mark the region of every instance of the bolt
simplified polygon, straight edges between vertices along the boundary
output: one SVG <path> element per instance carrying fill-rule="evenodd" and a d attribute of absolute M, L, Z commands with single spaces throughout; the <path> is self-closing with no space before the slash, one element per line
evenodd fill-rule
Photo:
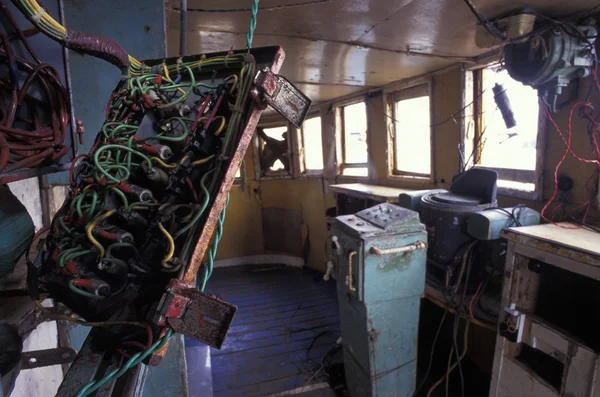
<path fill-rule="evenodd" d="M 70 353 L 66 352 L 64 353 L 60 356 L 64 359 L 66 359 L 70 357 L 71 356 Z"/>

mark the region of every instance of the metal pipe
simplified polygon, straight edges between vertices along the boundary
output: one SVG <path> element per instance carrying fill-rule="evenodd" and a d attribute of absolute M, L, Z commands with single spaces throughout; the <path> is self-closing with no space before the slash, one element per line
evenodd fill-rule
<path fill-rule="evenodd" d="M 353 284 L 353 257 L 358 253 L 354 251 L 349 252 L 348 261 L 348 274 L 347 278 L 348 286 L 348 290 L 351 292 L 356 292 L 356 289 Z"/>
<path fill-rule="evenodd" d="M 374 254 L 378 256 L 382 255 L 386 255 L 402 253 L 420 250 L 427 248 L 427 244 L 422 241 L 417 241 L 416 243 L 403 247 L 394 248 L 388 249 L 380 249 L 374 246 L 370 248 L 370 253 Z"/>
<path fill-rule="evenodd" d="M 186 51 L 187 33 L 187 0 L 181 0 L 180 3 L 180 56 L 184 56 Z"/>

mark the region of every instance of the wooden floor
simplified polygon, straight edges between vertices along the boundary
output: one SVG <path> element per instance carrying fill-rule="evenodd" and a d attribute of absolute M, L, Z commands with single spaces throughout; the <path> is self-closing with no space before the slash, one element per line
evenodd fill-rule
<path fill-rule="evenodd" d="M 318 384 L 326 381 L 322 371 L 318 372 L 322 358 L 331 349 L 339 335 L 339 317 L 335 281 L 324 282 L 320 273 L 307 269 L 301 269 L 275 265 L 216 268 L 207 286 L 207 291 L 239 307 L 227 338 L 221 350 L 211 349 L 211 356 L 213 393 L 215 397 L 246 396 L 266 396 Z M 311 392 L 309 396 L 332 396 L 330 389 L 321 389 Z M 189 383 L 194 382 L 194 375 L 189 373 Z M 307 355 L 312 340 L 314 344 Z M 189 341 L 188 347 L 195 342 Z"/>

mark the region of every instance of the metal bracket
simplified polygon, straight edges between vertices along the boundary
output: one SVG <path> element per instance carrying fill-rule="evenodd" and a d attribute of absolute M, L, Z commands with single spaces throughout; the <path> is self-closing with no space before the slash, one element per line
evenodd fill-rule
<path fill-rule="evenodd" d="M 504 320 L 499 324 L 499 332 L 501 336 L 514 343 L 521 343 L 523 336 L 526 315 L 522 313 L 516 309 L 516 303 L 511 303 L 510 305 L 504 308 L 505 314 Z"/>
<path fill-rule="evenodd" d="M 21 369 L 30 369 L 72 362 L 78 353 L 72 348 L 68 348 L 54 348 L 43 350 L 23 352 L 21 358 Z"/>
<path fill-rule="evenodd" d="M 204 293 L 195 288 L 176 279 L 172 279 L 158 306 L 157 313 L 153 321 L 160 326 L 169 325 L 174 331 L 202 342 L 215 348 L 220 349 L 237 310 L 236 306 L 220 300 L 212 295 Z"/>
<path fill-rule="evenodd" d="M 288 80 L 285 77 L 272 73 L 268 67 L 258 72 L 254 82 L 256 87 L 251 94 L 260 106 L 264 101 L 295 126 L 299 129 L 307 114 L 308 114 L 312 101 Z"/>

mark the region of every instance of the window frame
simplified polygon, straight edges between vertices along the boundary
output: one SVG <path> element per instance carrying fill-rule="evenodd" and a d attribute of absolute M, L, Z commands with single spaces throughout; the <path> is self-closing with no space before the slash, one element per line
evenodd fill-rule
<path fill-rule="evenodd" d="M 260 143 L 261 145 L 261 139 L 256 131 L 253 138 L 254 144 L 254 163 L 256 179 L 258 180 L 279 179 L 293 179 L 294 175 L 295 165 L 292 140 L 293 132 L 293 127 L 290 123 L 283 121 L 271 121 L 269 122 L 260 123 L 256 128 L 261 128 L 265 129 L 283 127 L 287 127 L 288 137 L 288 152 L 290 155 L 290 170 L 286 173 L 282 170 L 274 171 L 266 170 L 264 176 L 262 171 L 260 158 L 261 152 Z"/>
<path fill-rule="evenodd" d="M 365 179 L 369 178 L 369 124 L 367 106 L 368 104 L 366 98 L 362 97 L 357 97 L 335 104 L 335 113 L 336 125 L 335 129 L 336 143 L 336 173 L 338 177 L 345 178 L 356 178 Z M 367 119 L 367 128 L 366 132 L 367 144 L 367 162 L 363 163 L 346 163 L 345 143 L 346 137 L 344 118 L 344 109 L 347 107 L 359 103 L 365 103 L 365 115 Z M 344 169 L 350 169 L 353 168 L 362 168 L 366 169 L 367 173 L 366 175 L 350 175 L 344 174 Z"/>
<path fill-rule="evenodd" d="M 300 128 L 295 128 L 296 132 L 296 136 L 298 159 L 298 164 L 300 172 L 300 177 L 322 177 L 324 173 L 325 167 L 325 159 L 323 147 L 323 133 L 322 122 L 323 118 L 319 110 L 308 114 L 304 121 L 317 117 L 321 119 L 321 148 L 323 159 L 323 167 L 319 170 L 311 170 L 306 168 L 306 161 L 305 159 L 306 155 L 304 141 L 304 132 L 303 130 L 304 122 Z"/>
<path fill-rule="evenodd" d="M 536 141 L 536 163 L 535 170 L 522 170 L 505 167 L 494 167 L 481 164 L 482 149 L 474 150 L 474 145 L 480 138 L 484 128 L 483 124 L 484 120 L 482 112 L 483 106 L 483 71 L 499 65 L 499 62 L 492 62 L 482 67 L 468 69 L 464 72 L 473 74 L 464 78 L 465 92 L 470 91 L 465 98 L 465 103 L 469 97 L 473 101 L 471 113 L 468 109 L 464 110 L 471 114 L 471 121 L 466 118 L 462 124 L 463 147 L 471 147 L 474 151 L 472 166 L 495 170 L 498 174 L 498 180 L 521 183 L 529 183 L 534 185 L 533 191 L 498 186 L 498 194 L 526 199 L 541 200 L 543 196 L 543 185 L 544 155 L 548 125 L 547 119 L 541 105 L 539 105 Z M 466 129 L 472 122 L 473 133 L 469 134 Z M 463 151 L 464 159 L 468 158 L 467 152 Z M 467 143 L 468 135 L 473 137 L 471 141 Z"/>
<path fill-rule="evenodd" d="M 411 81 L 404 85 L 395 87 L 393 91 L 386 92 L 387 111 L 390 116 L 388 122 L 388 153 L 388 176 L 391 178 L 419 182 L 433 182 L 435 178 L 435 158 L 434 115 L 433 93 L 431 80 L 423 78 Z M 396 121 L 398 117 L 396 113 L 396 103 L 402 100 L 410 99 L 419 97 L 421 93 L 426 93 L 429 99 L 429 127 L 430 151 L 429 155 L 430 159 L 430 173 L 426 174 L 399 170 L 396 163 L 396 138 L 397 134 L 396 127 Z"/>

